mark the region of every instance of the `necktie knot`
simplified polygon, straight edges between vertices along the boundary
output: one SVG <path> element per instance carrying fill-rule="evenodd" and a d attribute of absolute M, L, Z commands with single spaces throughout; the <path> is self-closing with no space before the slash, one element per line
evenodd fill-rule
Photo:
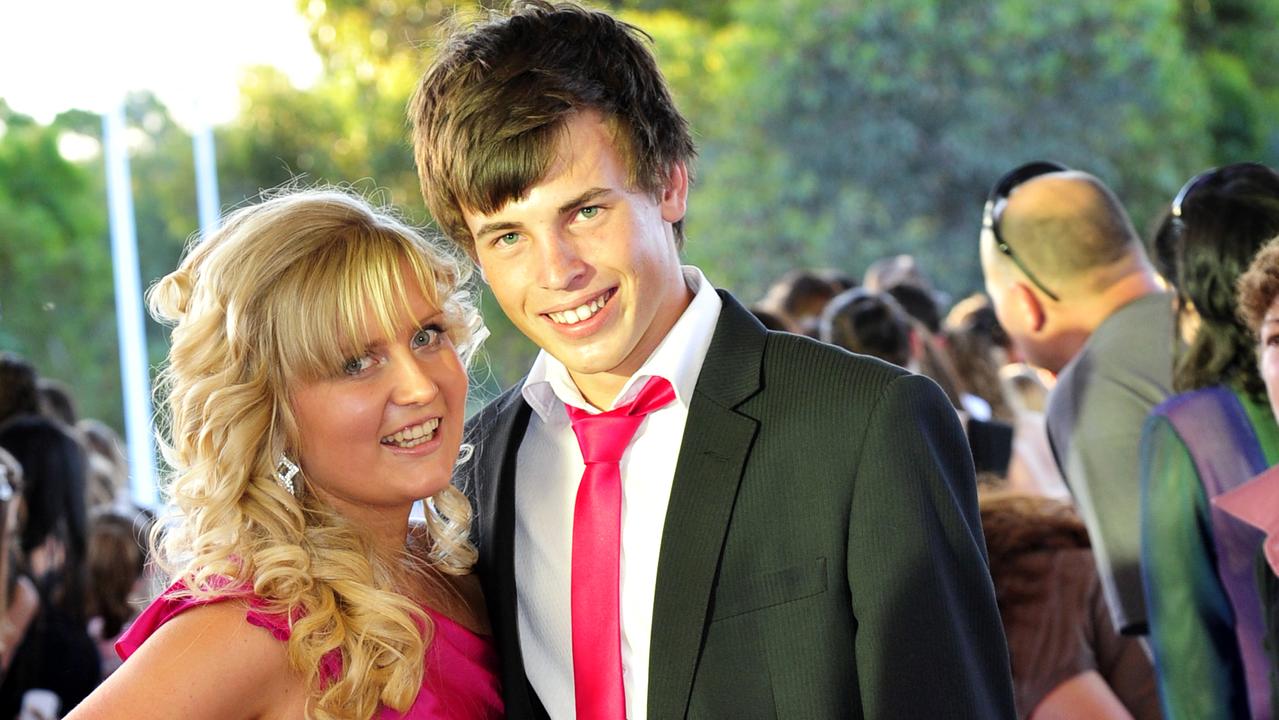
<path fill-rule="evenodd" d="M 632 438 L 647 415 L 670 403 L 676 397 L 670 382 L 661 377 L 651 377 L 632 401 L 603 413 L 595 414 L 567 405 L 567 410 L 585 462 L 589 465 L 595 463 L 619 463 Z"/>

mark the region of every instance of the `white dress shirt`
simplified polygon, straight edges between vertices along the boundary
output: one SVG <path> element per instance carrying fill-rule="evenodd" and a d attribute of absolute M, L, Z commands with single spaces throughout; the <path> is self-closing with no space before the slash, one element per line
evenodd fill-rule
<path fill-rule="evenodd" d="M 564 405 L 569 404 L 593 412 L 599 412 L 583 399 L 563 364 L 542 350 L 536 358 L 521 392 L 533 411 L 517 457 L 516 520 L 514 545 L 519 631 L 526 674 L 552 719 L 569 719 L 575 716 L 571 631 L 571 552 L 575 497 L 585 466 Z M 695 297 L 658 347 L 624 386 L 612 406 L 629 403 L 650 376 L 661 376 L 672 384 L 676 397 L 672 403 L 650 414 L 638 430 L 620 464 L 623 491 L 620 560 L 620 606 L 621 648 L 627 716 L 630 720 L 646 719 L 652 615 L 659 551 L 676 462 L 693 393 L 723 303 L 699 269 L 685 265 L 684 278 Z"/>

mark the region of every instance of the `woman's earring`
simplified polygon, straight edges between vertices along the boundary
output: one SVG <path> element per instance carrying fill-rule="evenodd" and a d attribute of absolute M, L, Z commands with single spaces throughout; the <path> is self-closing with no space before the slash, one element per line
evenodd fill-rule
<path fill-rule="evenodd" d="M 294 478 L 300 471 L 299 466 L 295 463 L 285 454 L 281 454 L 277 463 L 274 473 L 277 484 L 291 494 L 295 494 L 295 487 Z"/>

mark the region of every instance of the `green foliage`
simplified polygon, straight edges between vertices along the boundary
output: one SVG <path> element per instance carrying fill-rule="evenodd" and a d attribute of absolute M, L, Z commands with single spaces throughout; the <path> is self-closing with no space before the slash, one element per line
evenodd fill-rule
<path fill-rule="evenodd" d="M 653 36 L 658 59 L 698 138 L 700 153 L 687 224 L 687 256 L 716 282 L 751 300 L 787 268 L 832 265 L 858 276 L 868 263 L 889 253 L 910 252 L 956 297 L 980 285 L 975 252 L 981 205 L 989 185 L 1008 168 L 1032 158 L 1050 158 L 1095 173 L 1119 193 L 1140 229 L 1160 213 L 1183 180 L 1207 166 L 1246 158 L 1279 164 L 1279 97 L 1279 0 L 1080 0 L 1074 3 L 998 0 L 989 3 L 814 0 L 599 0 Z M 299 0 L 327 72 L 315 88 L 298 89 L 275 69 L 255 68 L 242 81 L 242 113 L 216 133 L 223 208 L 253 201 L 262 190 L 288 183 L 352 184 L 398 206 L 411 221 L 427 222 L 408 144 L 404 107 L 451 14 L 503 5 L 503 0 L 457 3 L 434 0 Z M 26 354 L 47 374 L 71 383 L 86 413 L 120 425 L 119 377 L 101 157 L 67 160 L 57 149 L 63 137 L 101 138 L 101 118 L 73 110 L 45 127 L 0 105 L 0 346 Z M 143 284 L 172 269 L 197 222 L 190 138 L 154 97 L 131 97 L 127 108 Z M 493 334 L 473 373 L 487 394 L 520 378 L 535 352 L 484 292 L 481 306 Z M 149 324 L 150 357 L 156 364 L 164 354 L 164 332 Z"/>
<path fill-rule="evenodd" d="M 1209 131 L 1213 140 L 1212 164 L 1218 165 L 1238 161 L 1258 161 L 1273 165 L 1279 164 L 1279 126 L 1272 121 L 1279 111 L 1279 44 L 1275 43 L 1274 29 L 1279 26 L 1279 0 L 1181 0 L 1178 5 L 1180 22 L 1188 48 L 1204 69 L 1209 89 Z"/>
<path fill-rule="evenodd" d="M 33 363 L 43 375 L 65 381 L 74 391 L 81 414 L 103 418 L 119 427 L 122 414 L 111 261 L 100 179 L 62 157 L 58 142 L 65 129 L 61 119 L 46 127 L 11 111 L 0 101 L 0 120 L 5 128 L 0 136 L 0 348 L 18 353 Z M 79 129 L 82 116 L 72 116 L 66 124 Z"/>
<path fill-rule="evenodd" d="M 735 19 L 740 31 L 724 31 L 712 52 L 722 55 L 725 78 L 709 84 L 722 94 L 707 104 L 716 110 L 695 122 L 703 134 L 702 184 L 691 207 L 689 254 L 750 295 L 788 268 L 802 264 L 836 266 L 856 274 L 877 257 L 896 252 L 914 252 L 942 286 L 956 293 L 980 286 L 975 247 L 982 203 L 989 185 L 1008 168 L 1033 158 L 1052 158 L 1101 176 L 1128 204 L 1138 222 L 1159 208 L 1184 176 L 1207 161 L 1203 81 L 1178 44 L 1174 18 L 1163 3 L 1151 0 L 1114 4 L 1100 0 L 1066 4 L 1013 0 L 984 4 L 898 0 L 857 4 L 818 0 L 789 0 L 775 3 L 737 2 Z"/>

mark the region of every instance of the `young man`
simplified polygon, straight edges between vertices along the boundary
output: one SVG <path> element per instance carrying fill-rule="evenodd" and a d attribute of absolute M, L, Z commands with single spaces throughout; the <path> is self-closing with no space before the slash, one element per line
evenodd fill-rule
<path fill-rule="evenodd" d="M 639 31 L 601 12 L 536 2 L 455 33 L 424 76 L 410 110 L 422 189 L 436 221 L 478 264 L 505 314 L 542 349 L 527 377 L 475 416 L 467 428 L 476 452 L 459 479 L 476 503 L 480 570 L 503 663 L 502 678 L 510 717 L 596 718 L 745 717 L 1011 717 L 1013 713 L 1007 656 L 981 540 L 971 462 L 957 418 L 938 389 L 923 378 L 789 334 L 767 332 L 729 294 L 715 291 L 700 271 L 678 262 L 694 144 Z"/>

